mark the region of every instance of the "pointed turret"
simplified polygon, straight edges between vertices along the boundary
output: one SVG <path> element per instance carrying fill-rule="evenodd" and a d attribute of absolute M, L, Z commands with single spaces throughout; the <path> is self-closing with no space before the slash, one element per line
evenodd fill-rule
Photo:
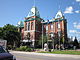
<path fill-rule="evenodd" d="M 59 10 L 55 17 L 55 19 L 62 18 L 63 20 L 64 17 L 61 11 Z"/>
<path fill-rule="evenodd" d="M 35 16 L 40 17 L 39 11 L 38 11 L 37 7 L 33 6 L 27 17 Z"/>

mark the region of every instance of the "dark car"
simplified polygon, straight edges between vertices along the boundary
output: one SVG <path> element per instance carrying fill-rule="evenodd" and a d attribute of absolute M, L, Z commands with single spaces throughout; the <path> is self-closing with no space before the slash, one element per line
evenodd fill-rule
<path fill-rule="evenodd" d="M 5 49 L 1 46 L 0 47 L 0 60 L 16 60 L 15 56 L 14 56 L 11 54 Z"/>

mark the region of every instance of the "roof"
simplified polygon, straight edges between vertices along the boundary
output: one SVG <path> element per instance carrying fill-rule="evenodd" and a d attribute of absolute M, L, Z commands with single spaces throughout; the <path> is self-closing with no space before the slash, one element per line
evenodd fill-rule
<path fill-rule="evenodd" d="M 22 21 L 19 21 L 17 25 L 17 27 L 24 27 L 24 25 Z"/>
<path fill-rule="evenodd" d="M 61 11 L 62 10 L 59 10 L 56 15 L 55 17 L 56 18 L 54 19 L 59 18 L 63 17 L 63 15 Z"/>
<path fill-rule="evenodd" d="M 40 17 L 39 11 L 38 11 L 37 7 L 33 6 L 30 11 L 27 17 L 36 16 Z"/>
<path fill-rule="evenodd" d="M 50 22 L 46 21 L 43 23 L 46 24 L 56 22 L 64 20 L 65 20 L 67 19 L 63 19 L 57 20 L 59 19 L 55 20 L 50 20 L 48 21 Z"/>

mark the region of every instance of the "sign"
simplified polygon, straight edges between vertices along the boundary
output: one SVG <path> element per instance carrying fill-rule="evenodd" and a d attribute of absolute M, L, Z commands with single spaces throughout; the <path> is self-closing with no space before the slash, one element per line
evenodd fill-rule
<path fill-rule="evenodd" d="M 4 46 L 2 47 L 6 48 L 7 42 L 6 40 L 0 40 L 0 46 Z"/>

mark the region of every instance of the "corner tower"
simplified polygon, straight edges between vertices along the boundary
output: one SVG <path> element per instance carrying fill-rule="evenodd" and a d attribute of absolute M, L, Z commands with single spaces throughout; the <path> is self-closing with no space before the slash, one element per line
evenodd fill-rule
<path fill-rule="evenodd" d="M 25 17 L 24 24 L 24 41 L 25 39 L 28 43 L 29 41 L 33 44 L 31 44 L 32 47 L 36 46 L 37 42 L 38 41 L 41 34 L 41 32 L 42 28 L 41 30 L 42 23 L 41 25 L 42 18 L 41 20 L 39 12 L 37 8 L 38 7 L 33 6 L 30 11 L 27 17 Z M 27 35 L 28 37 L 28 33 L 30 38 L 28 39 Z"/>
<path fill-rule="evenodd" d="M 62 42 L 60 43 L 66 45 L 67 41 L 67 21 L 61 11 L 59 10 L 54 19 L 54 30 L 55 34 L 57 34 L 58 38 L 60 33 L 61 42 L 62 40 Z"/>

